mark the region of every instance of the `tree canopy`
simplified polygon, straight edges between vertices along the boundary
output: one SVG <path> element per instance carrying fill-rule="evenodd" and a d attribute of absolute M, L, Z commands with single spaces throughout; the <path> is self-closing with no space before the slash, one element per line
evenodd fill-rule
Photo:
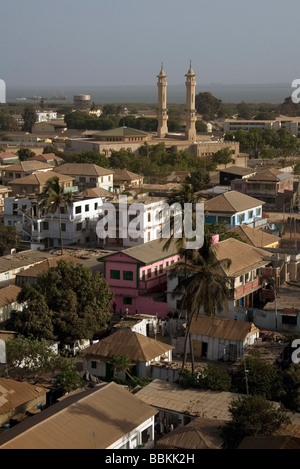
<path fill-rule="evenodd" d="M 0 224 L 0 255 L 2 256 L 6 250 L 12 249 L 17 247 L 20 241 L 20 240 L 16 227 L 12 226 L 7 226 Z"/>
<path fill-rule="evenodd" d="M 27 304 L 26 309 L 21 312 L 16 312 L 11 319 L 10 326 L 15 330 L 29 337 L 36 336 L 42 338 L 48 338 L 52 337 L 60 341 L 82 339 L 92 339 L 93 335 L 104 327 L 111 317 L 110 304 L 113 296 L 105 279 L 98 271 L 94 276 L 90 269 L 79 263 L 77 264 L 61 260 L 56 267 L 51 268 L 38 277 L 37 284 L 31 287 L 24 285 L 18 297 L 18 302 Z"/>

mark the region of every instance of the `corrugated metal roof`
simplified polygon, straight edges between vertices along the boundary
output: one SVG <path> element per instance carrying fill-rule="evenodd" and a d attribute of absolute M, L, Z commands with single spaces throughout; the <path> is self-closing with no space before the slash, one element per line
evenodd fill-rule
<path fill-rule="evenodd" d="M 0 435 L 0 449 L 104 449 L 110 446 L 157 413 L 155 409 L 143 402 L 123 387 L 111 381 L 111 383 L 98 385 L 92 390 L 85 391 L 66 398 L 60 402 L 51 406 L 36 416 L 31 417 L 8 431 Z"/>
<path fill-rule="evenodd" d="M 221 194 L 205 202 L 205 211 L 210 212 L 217 212 L 232 213 L 241 212 L 264 204 L 265 202 L 234 190 L 229 191 Z"/>
<path fill-rule="evenodd" d="M 53 257 L 53 255 L 48 252 L 45 252 L 37 250 L 26 250 L 21 252 L 14 254 L 7 255 L 0 257 L 0 272 L 7 272 L 16 269 L 24 267 L 38 263 L 46 259 Z"/>
<path fill-rule="evenodd" d="M 164 250 L 163 248 L 167 239 L 155 239 L 157 240 L 147 242 L 142 244 L 125 249 L 120 253 L 116 255 L 124 254 L 137 260 L 145 264 L 148 264 L 167 257 L 178 254 L 178 249 L 176 245 L 177 238 L 171 242 L 168 250 Z M 105 257 L 110 257 L 116 254 L 116 253 L 112 253 Z"/>
<path fill-rule="evenodd" d="M 237 276 L 240 272 L 245 270 L 248 272 L 253 269 L 262 265 L 267 265 L 271 256 L 269 252 L 238 240 L 234 238 L 229 238 L 212 245 L 212 248 L 218 260 L 228 259 L 232 260 L 230 266 L 224 270 L 227 276 Z"/>
<path fill-rule="evenodd" d="M 74 178 L 70 176 L 62 174 L 59 174 L 58 172 L 51 170 L 52 171 L 41 172 L 37 172 L 24 177 L 12 180 L 7 183 L 10 185 L 18 185 L 22 184 L 41 185 L 45 184 L 50 178 L 56 177 L 61 181 L 69 181 L 74 180 Z"/>
<path fill-rule="evenodd" d="M 178 427 L 168 434 L 159 439 L 156 446 L 158 448 L 166 448 L 195 449 L 221 449 L 224 440 L 220 436 L 220 427 L 225 425 L 225 421 L 198 417 L 184 427 Z"/>
<path fill-rule="evenodd" d="M 14 409 L 33 400 L 42 395 L 44 395 L 50 390 L 43 387 L 30 384 L 30 383 L 14 381 L 14 380 L 4 378 L 0 378 L 0 414 L 8 413 L 10 409 Z"/>
<path fill-rule="evenodd" d="M 56 267 L 59 261 L 63 260 L 67 262 L 80 263 L 82 263 L 82 260 L 80 258 L 74 257 L 67 255 L 60 255 L 55 257 L 46 260 L 24 271 L 18 273 L 17 276 L 26 277 L 36 277 L 43 272 L 48 270 L 53 267 Z M 1 294 L 1 289 L 0 292 Z"/>
<path fill-rule="evenodd" d="M 237 321 L 229 319 L 213 317 L 209 317 L 197 315 L 193 317 L 191 325 L 191 332 L 192 334 L 230 340 L 241 341 L 245 340 L 249 336 L 260 331 L 253 323 L 244 321 Z"/>
<path fill-rule="evenodd" d="M 107 337 L 92 345 L 84 350 L 84 356 L 105 357 L 109 358 L 118 355 L 127 355 L 132 361 L 139 362 L 145 362 L 150 361 L 164 354 L 170 350 L 174 349 L 174 347 L 170 345 L 145 336 L 142 334 L 125 329 L 120 329 Z"/>
<path fill-rule="evenodd" d="M 14 285 L 10 285 L 1 289 L 0 290 L 0 307 L 3 307 L 17 301 L 17 297 L 22 288 L 19 287 Z"/>
<path fill-rule="evenodd" d="M 113 170 L 101 167 L 95 164 L 85 163 L 64 163 L 55 168 L 55 172 L 56 171 L 62 174 L 72 175 L 87 176 L 101 176 L 111 174 L 113 174 Z"/>
<path fill-rule="evenodd" d="M 278 236 L 275 236 L 260 229 L 250 227 L 246 225 L 242 225 L 240 226 L 236 226 L 229 231 L 236 233 L 246 242 L 257 247 L 262 248 L 265 246 L 275 243 L 279 243 L 280 239 Z"/>
<path fill-rule="evenodd" d="M 211 419 L 216 419 L 226 421 L 231 420 L 231 416 L 228 409 L 233 399 L 236 399 L 243 396 L 241 394 L 226 392 L 204 391 L 196 389 L 182 389 L 179 385 L 162 380 L 156 379 L 134 394 L 144 402 L 153 406 L 159 409 L 164 409 L 196 417 L 203 417 Z"/>

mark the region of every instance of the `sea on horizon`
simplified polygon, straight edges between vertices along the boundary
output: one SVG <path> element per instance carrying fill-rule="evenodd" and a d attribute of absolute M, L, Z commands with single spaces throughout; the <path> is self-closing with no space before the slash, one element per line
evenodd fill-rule
<path fill-rule="evenodd" d="M 6 103 L 19 101 L 28 102 L 35 102 L 30 98 L 34 96 L 47 98 L 50 102 L 69 103 L 73 102 L 74 95 L 79 94 L 87 94 L 91 95 L 91 101 L 96 104 L 115 103 L 156 103 L 158 98 L 157 93 L 157 85 L 119 86 L 63 86 L 59 87 L 41 86 L 10 86 L 6 83 Z M 244 101 L 250 103 L 262 103 L 279 104 L 292 94 L 293 90 L 290 83 L 280 83 L 276 84 L 244 84 L 228 85 L 220 84 L 196 85 L 196 94 L 207 91 L 212 93 L 216 98 L 220 99 L 225 103 L 238 103 Z M 167 102 L 177 104 L 181 104 L 185 103 L 186 95 L 185 83 L 178 85 L 168 85 L 167 90 Z M 64 95 L 66 99 L 57 99 Z"/>

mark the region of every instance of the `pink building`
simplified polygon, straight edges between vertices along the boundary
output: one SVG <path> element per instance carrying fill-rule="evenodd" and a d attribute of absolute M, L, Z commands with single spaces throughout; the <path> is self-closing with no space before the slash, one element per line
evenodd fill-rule
<path fill-rule="evenodd" d="M 180 256 L 177 252 L 176 245 L 172 242 L 168 250 L 163 250 L 164 245 L 166 240 L 159 239 L 110 254 L 101 259 L 104 263 L 104 276 L 115 296 L 113 301 L 116 305 L 116 312 L 122 311 L 124 313 L 128 307 L 128 314 L 148 314 L 163 317 L 168 314 L 168 306 L 166 294 L 167 281 L 166 268 L 179 260 Z"/>

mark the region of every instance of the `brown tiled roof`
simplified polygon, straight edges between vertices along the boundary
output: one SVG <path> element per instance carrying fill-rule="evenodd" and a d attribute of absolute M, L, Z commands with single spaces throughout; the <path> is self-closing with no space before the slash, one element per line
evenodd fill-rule
<path fill-rule="evenodd" d="M 136 362 L 146 362 L 164 354 L 175 347 L 145 336 L 139 333 L 125 329 L 121 329 L 115 332 L 84 350 L 84 355 L 88 356 L 111 357 L 115 355 L 127 355 L 132 360 Z"/>
<path fill-rule="evenodd" d="M 0 272 L 6 272 L 21 268 L 25 268 L 28 264 L 30 266 L 32 265 L 54 256 L 48 252 L 41 251 L 37 250 L 26 250 L 20 252 L 16 254 L 11 254 L 0 257 Z"/>
<path fill-rule="evenodd" d="M 205 202 L 205 211 L 210 212 L 215 212 L 234 213 L 239 212 L 259 206 L 264 204 L 265 202 L 234 190 L 231 190 L 215 197 Z"/>
<path fill-rule="evenodd" d="M 203 335 L 216 338 L 223 339 L 239 341 L 243 341 L 249 336 L 256 332 L 259 332 L 259 330 L 253 323 L 244 321 L 237 321 L 229 319 L 213 317 L 209 317 L 197 315 L 193 317 L 191 325 L 191 333 L 197 335 Z"/>
<path fill-rule="evenodd" d="M 22 289 L 17 286 L 13 285 L 10 285 L 1 289 L 0 290 L 0 307 L 2 307 L 8 305 L 17 301 L 17 297 L 19 293 Z"/>
<path fill-rule="evenodd" d="M 11 152 L 0 152 L 0 159 L 13 159 L 11 158 L 19 159 L 18 155 Z"/>
<path fill-rule="evenodd" d="M 5 414 L 3 413 L 9 412 L 10 409 L 14 409 L 33 400 L 38 397 L 48 392 L 48 389 L 28 383 L 24 382 L 20 382 L 9 379 L 4 378 L 0 378 L 0 414 Z"/>
<path fill-rule="evenodd" d="M 36 265 L 16 274 L 16 276 L 29 277 L 36 277 L 43 272 L 48 270 L 53 267 L 56 267 L 59 261 L 62 260 L 67 261 L 65 262 L 81 263 L 81 260 L 79 258 L 66 255 L 62 255 L 62 256 L 53 257 L 46 260 Z M 1 289 L 0 292 L 1 294 Z"/>
<path fill-rule="evenodd" d="M 157 410 L 143 402 L 123 387 L 112 382 L 95 386 L 95 388 L 71 395 L 44 410 L 39 414 L 28 419 L 0 435 L 0 449 L 104 449 L 108 448 L 156 414 Z"/>
<path fill-rule="evenodd" d="M 113 170 L 101 167 L 95 164 L 83 163 L 65 163 L 57 167 L 56 171 L 62 174 L 72 175 L 87 176 L 102 176 L 110 174 L 113 174 Z"/>
<path fill-rule="evenodd" d="M 7 183 L 10 185 L 20 185 L 18 184 L 27 185 L 25 184 L 34 185 L 42 185 L 46 183 L 50 178 L 56 177 L 61 181 L 70 181 L 74 180 L 74 178 L 70 176 L 62 174 L 57 173 L 55 169 L 55 171 L 51 170 L 52 171 L 41 172 L 37 172 L 24 177 L 12 180 Z"/>
<path fill-rule="evenodd" d="M 231 263 L 229 267 L 223 269 L 227 276 L 234 276 L 241 275 L 242 271 L 249 271 L 260 266 L 265 265 L 269 262 L 270 253 L 269 252 L 238 240 L 234 238 L 229 238 L 212 245 L 212 248 L 218 260 L 226 259 L 230 259 Z"/>
<path fill-rule="evenodd" d="M 243 225 L 235 227 L 229 230 L 239 235 L 245 242 L 249 244 L 257 247 L 262 248 L 266 246 L 277 242 L 278 243 L 280 242 L 280 238 L 264 231 L 256 228 L 252 228 L 246 225 Z"/>

